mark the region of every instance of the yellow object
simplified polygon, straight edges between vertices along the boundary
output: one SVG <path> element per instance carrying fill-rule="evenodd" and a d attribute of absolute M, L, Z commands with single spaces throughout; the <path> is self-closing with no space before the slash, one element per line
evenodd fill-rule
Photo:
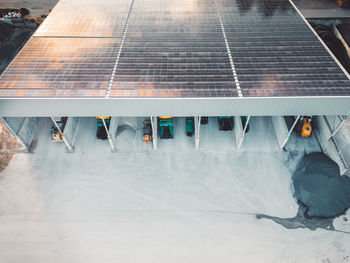
<path fill-rule="evenodd" d="M 109 116 L 104 116 L 106 117 L 103 117 L 105 120 L 107 119 L 111 119 L 110 118 Z M 97 116 L 96 119 L 102 119 L 102 118 L 101 116 Z"/>
<path fill-rule="evenodd" d="M 158 117 L 161 119 L 172 119 L 173 117 L 164 116 L 162 117 Z"/>
<path fill-rule="evenodd" d="M 307 117 L 304 117 L 303 119 L 303 123 L 302 127 L 301 134 L 303 137 L 309 137 L 311 134 L 312 130 L 311 123 L 311 119 Z"/>
<path fill-rule="evenodd" d="M 64 141 L 60 134 L 58 133 L 54 133 L 56 134 L 53 134 L 52 138 L 52 142 L 63 142 Z"/>

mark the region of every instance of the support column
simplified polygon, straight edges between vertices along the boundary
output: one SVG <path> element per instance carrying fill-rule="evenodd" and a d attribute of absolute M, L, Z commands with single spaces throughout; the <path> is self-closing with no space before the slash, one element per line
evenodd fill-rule
<path fill-rule="evenodd" d="M 80 117 L 68 117 L 66 123 L 63 133 L 63 138 L 69 142 L 73 150 L 74 150 L 74 147 L 77 134 L 80 123 Z"/>
<path fill-rule="evenodd" d="M 245 134 L 247 130 L 250 120 L 251 116 L 249 116 L 248 115 L 247 120 L 244 127 L 243 126 L 243 131 L 240 142 L 239 146 L 239 150 L 240 149 L 243 143 L 245 136 Z"/>
<path fill-rule="evenodd" d="M 235 116 L 234 119 L 235 124 L 234 127 L 235 138 L 236 140 L 237 149 L 241 149 L 245 136 L 246 131 L 248 127 L 251 116 L 248 116 L 247 120 L 244 127 L 243 128 L 241 116 Z"/>
<path fill-rule="evenodd" d="M 276 136 L 280 148 L 283 148 L 288 140 L 289 136 L 288 138 L 289 131 L 285 120 L 283 116 L 272 116 L 271 119 Z"/>
<path fill-rule="evenodd" d="M 150 117 L 151 121 L 152 129 L 152 134 L 153 148 L 156 149 L 157 149 L 157 145 L 158 133 L 158 128 L 157 117 Z"/>
<path fill-rule="evenodd" d="M 104 117 L 103 115 L 101 118 L 105 129 L 107 134 L 108 141 L 112 152 L 115 152 L 116 150 L 114 141 L 110 133 L 109 129 L 106 124 Z M 111 119 L 110 122 L 112 121 Z"/>
<path fill-rule="evenodd" d="M 313 123 L 313 129 L 316 135 L 321 147 L 322 151 L 334 161 L 338 164 L 341 174 L 346 173 L 349 169 L 349 165 L 343 155 L 340 145 L 338 145 L 337 141 L 332 135 L 332 130 L 327 120 L 326 116 L 314 116 L 312 121 Z"/>
<path fill-rule="evenodd" d="M 117 150 L 116 141 L 116 134 L 119 124 L 120 120 L 119 118 L 121 117 L 111 117 L 110 123 L 109 130 L 110 137 L 112 142 L 109 142 L 113 144 L 115 151 Z M 114 151 L 112 148 L 111 146 L 111 150 Z"/>
<path fill-rule="evenodd" d="M 325 116 L 325 119 L 332 133 L 331 136 L 334 137 L 337 133 L 344 123 L 349 117 L 350 116 L 347 115 L 343 116 Z"/>
<path fill-rule="evenodd" d="M 283 148 L 287 143 L 290 137 L 290 136 L 294 129 L 301 117 L 301 115 L 297 115 L 299 116 L 296 116 L 296 118 L 293 124 L 289 130 L 287 136 L 284 141 L 281 148 Z"/>
<path fill-rule="evenodd" d="M 58 130 L 60 135 L 62 138 L 69 152 L 73 152 L 73 146 L 65 136 L 64 136 L 62 131 L 55 120 L 54 117 L 51 116 L 51 119 Z M 67 121 L 68 123 L 68 119 L 69 119 L 68 117 Z"/>
<path fill-rule="evenodd" d="M 242 142 L 244 138 L 242 138 L 243 130 L 242 124 L 240 116 L 234 116 L 234 132 L 235 138 L 237 149 L 240 149 Z"/>
<path fill-rule="evenodd" d="M 197 150 L 199 149 L 200 137 L 200 132 L 201 120 L 201 116 L 196 116 L 195 118 L 194 116 L 195 128 L 195 149 Z"/>

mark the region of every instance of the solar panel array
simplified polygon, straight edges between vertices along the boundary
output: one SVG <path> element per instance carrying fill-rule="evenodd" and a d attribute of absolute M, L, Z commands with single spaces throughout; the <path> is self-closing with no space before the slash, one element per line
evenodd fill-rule
<path fill-rule="evenodd" d="M 299 96 L 350 95 L 350 84 L 349 80 L 313 33 L 298 14 L 292 5 L 286 0 L 255 1 L 251 0 L 236 0 L 234 5 L 232 0 L 218 0 L 219 7 L 226 34 L 243 95 L 247 97 L 262 96 Z"/>
<path fill-rule="evenodd" d="M 120 59 L 118 63 L 111 96 L 138 96 L 185 97 L 238 96 L 220 24 L 219 14 L 214 1 L 168 0 L 136 0 L 133 6 L 126 36 Z"/>
<path fill-rule="evenodd" d="M 41 37 L 113 37 L 121 38 L 126 23 L 132 0 L 60 0 L 44 23 L 41 25 L 35 33 L 35 36 Z"/>
<path fill-rule="evenodd" d="M 350 96 L 350 81 L 296 11 L 287 0 L 101 0 L 61 0 L 0 78 L 0 97 L 192 97 L 238 97 L 327 96 Z"/>

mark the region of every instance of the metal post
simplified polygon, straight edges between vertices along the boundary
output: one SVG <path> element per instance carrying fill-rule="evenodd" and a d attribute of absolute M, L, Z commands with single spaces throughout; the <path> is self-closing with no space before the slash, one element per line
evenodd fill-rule
<path fill-rule="evenodd" d="M 196 116 L 195 118 L 194 116 L 195 126 L 195 149 L 197 150 L 199 149 L 200 135 L 201 118 L 201 116 Z"/>
<path fill-rule="evenodd" d="M 74 146 L 75 145 L 75 141 L 77 136 L 78 130 L 80 124 L 80 120 L 81 120 L 79 116 L 78 123 L 76 126 L 72 141 L 72 145 Z"/>
<path fill-rule="evenodd" d="M 301 117 L 301 115 L 298 115 L 295 120 L 292 126 L 288 132 L 287 136 L 281 148 L 283 148 L 287 143 L 290 137 L 290 136 L 294 129 Z"/>
<path fill-rule="evenodd" d="M 334 137 L 345 122 L 349 117 L 350 116 L 345 116 L 341 122 L 335 129 L 332 133 L 332 137 Z"/>
<path fill-rule="evenodd" d="M 243 131 L 241 137 L 238 147 L 238 149 L 240 149 L 243 143 L 245 136 L 246 131 L 250 120 L 251 116 L 248 116 L 247 120 L 244 127 L 243 126 Z M 239 117 L 239 121 L 241 121 L 241 117 Z"/>
<path fill-rule="evenodd" d="M 68 148 L 69 152 L 73 152 L 73 148 L 72 146 L 67 139 L 63 136 L 63 132 L 62 131 L 58 125 L 53 117 L 51 115 L 51 118 L 54 124 L 58 130 L 60 135 L 62 138 L 67 148 Z"/>
<path fill-rule="evenodd" d="M 104 116 L 101 116 L 102 121 L 107 134 L 107 136 L 110 146 L 112 152 L 116 151 L 116 150 L 113 140 L 111 136 L 108 128 L 105 121 Z"/>
<path fill-rule="evenodd" d="M 150 120 L 151 118 L 152 132 L 153 148 L 156 149 L 157 149 L 157 142 L 158 134 L 157 127 L 158 129 L 157 117 L 152 117 L 151 115 Z"/>

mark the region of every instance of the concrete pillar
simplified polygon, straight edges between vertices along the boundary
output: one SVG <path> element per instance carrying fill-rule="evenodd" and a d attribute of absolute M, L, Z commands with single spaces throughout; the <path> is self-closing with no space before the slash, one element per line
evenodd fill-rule
<path fill-rule="evenodd" d="M 151 120 L 152 130 L 153 147 L 155 149 L 157 149 L 157 145 L 158 133 L 158 126 L 157 117 L 150 117 Z"/>
<path fill-rule="evenodd" d="M 200 137 L 200 132 L 201 120 L 201 116 L 196 116 L 195 118 L 194 116 L 195 132 L 195 149 L 197 150 L 199 149 Z"/>

